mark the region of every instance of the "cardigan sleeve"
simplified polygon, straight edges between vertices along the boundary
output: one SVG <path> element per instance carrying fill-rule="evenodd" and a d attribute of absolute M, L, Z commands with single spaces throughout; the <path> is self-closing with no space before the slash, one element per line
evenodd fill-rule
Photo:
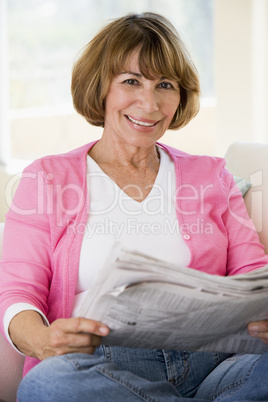
<path fill-rule="evenodd" d="M 47 301 L 51 278 L 51 240 L 49 220 L 49 216 L 46 212 L 47 208 L 47 196 L 45 175 L 39 164 L 35 162 L 24 170 L 23 174 L 9 210 L 6 216 L 3 243 L 3 254 L 0 269 L 1 280 L 0 285 L 0 320 L 1 330 L 4 334 L 3 322 L 3 318 L 7 309 L 12 305 L 18 303 L 27 303 L 34 306 L 46 316 L 47 310 Z"/>
<path fill-rule="evenodd" d="M 221 175 L 224 185 L 227 190 L 228 197 L 227 208 L 222 217 L 226 228 L 228 240 L 227 261 L 227 265 L 226 269 L 227 275 L 231 275 L 248 272 L 268 264 L 268 257 L 264 252 L 264 248 L 260 241 L 254 225 L 247 212 L 246 207 L 242 195 L 235 182 L 232 175 L 224 168 Z"/>

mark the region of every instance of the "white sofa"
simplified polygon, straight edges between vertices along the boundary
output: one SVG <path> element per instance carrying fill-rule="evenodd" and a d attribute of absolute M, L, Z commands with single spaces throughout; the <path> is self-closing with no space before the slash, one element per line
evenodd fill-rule
<path fill-rule="evenodd" d="M 248 180 L 253 185 L 245 197 L 245 202 L 248 212 L 254 223 L 258 232 L 261 243 L 264 245 L 266 254 L 268 254 L 268 171 L 268 144 L 256 143 L 248 143 L 238 142 L 232 144 L 228 149 L 225 156 L 227 167 L 233 174 L 233 175 L 242 177 Z"/>
<path fill-rule="evenodd" d="M 249 214 L 252 218 L 259 232 L 260 239 L 263 244 L 268 255 L 268 208 L 265 207 L 268 203 L 268 144 L 246 143 L 234 143 L 228 149 L 226 154 L 227 168 L 236 176 L 243 177 L 252 183 L 252 187 L 245 196 L 245 201 Z M 22 377 L 22 370 L 24 357 L 16 352 L 4 339 L 0 333 L 0 401 L 12 402 L 16 400 L 16 390 Z M 2 240 L 3 229 L 4 225 L 0 223 L 0 256 L 1 258 Z"/>
<path fill-rule="evenodd" d="M 5 340 L 0 332 L 0 401 L 11 402 L 16 401 L 16 391 L 19 384 L 22 378 L 22 372 L 24 361 L 24 357 L 13 349 Z M 4 225 L 3 223 L 0 223 L 0 259 L 2 254 L 2 241 Z"/>

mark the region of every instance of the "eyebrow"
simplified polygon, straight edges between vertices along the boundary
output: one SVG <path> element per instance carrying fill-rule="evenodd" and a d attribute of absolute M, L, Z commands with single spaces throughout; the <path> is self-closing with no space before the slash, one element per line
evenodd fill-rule
<path fill-rule="evenodd" d="M 119 75 L 128 74 L 133 75 L 139 78 L 142 78 L 143 77 L 142 74 L 133 72 L 131 71 L 125 71 L 120 73 L 119 74 Z M 165 76 L 162 76 L 158 78 L 160 79 L 158 80 L 169 79 Z"/>
<path fill-rule="evenodd" d="M 120 74 L 120 75 L 124 74 L 128 74 L 133 75 L 140 78 L 143 76 L 139 73 L 137 73 L 129 71 L 125 71 L 118 74 Z"/>

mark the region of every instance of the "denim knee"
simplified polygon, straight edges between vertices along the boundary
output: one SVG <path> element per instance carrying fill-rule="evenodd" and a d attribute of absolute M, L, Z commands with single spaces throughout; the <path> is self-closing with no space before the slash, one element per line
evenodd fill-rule
<path fill-rule="evenodd" d="M 79 390 L 81 383 L 81 375 L 76 376 L 77 373 L 89 370 L 97 365 L 105 362 L 105 358 L 92 355 L 75 354 L 47 358 L 31 370 L 25 377 L 19 385 L 17 397 L 19 402 L 51 401 L 73 401 L 72 394 L 76 395 L 78 391 L 74 389 L 74 384 L 77 383 L 77 389 Z"/>
<path fill-rule="evenodd" d="M 71 402 L 75 401 L 84 402 L 126 402 L 124 401 L 133 402 L 144 401 L 148 402 L 171 401 L 176 401 L 180 399 L 180 395 L 170 382 L 151 382 L 136 375 L 130 372 L 119 370 L 113 363 L 102 357 L 97 357 L 93 355 L 87 355 L 73 354 L 59 357 L 55 357 L 47 359 L 39 364 L 28 373 L 21 383 L 18 392 L 18 401 L 21 402 Z"/>
<path fill-rule="evenodd" d="M 268 400 L 268 387 L 267 383 L 268 361 L 268 353 L 261 355 L 235 355 L 221 363 L 204 381 L 201 385 L 196 395 L 197 397 L 204 398 L 211 400 L 236 401 L 256 400 L 254 401 Z"/>

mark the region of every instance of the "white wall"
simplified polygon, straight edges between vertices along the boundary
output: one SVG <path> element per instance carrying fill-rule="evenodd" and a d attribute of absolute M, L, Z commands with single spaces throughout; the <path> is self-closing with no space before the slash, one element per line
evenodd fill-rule
<path fill-rule="evenodd" d="M 9 155 L 9 141 L 6 140 L 9 134 L 9 124 L 8 119 L 4 118 L 9 112 L 9 99 L 8 78 L 7 39 L 7 19 L 6 0 L 0 0 L 0 54 L 4 54 L 7 56 L 0 60 L 0 164 L 5 163 Z"/>
<path fill-rule="evenodd" d="M 215 82 L 217 102 L 217 111 L 215 141 L 216 147 L 215 154 L 223 155 L 229 144 L 235 141 L 267 141 L 268 133 L 268 36 L 268 0 L 215 0 Z"/>

